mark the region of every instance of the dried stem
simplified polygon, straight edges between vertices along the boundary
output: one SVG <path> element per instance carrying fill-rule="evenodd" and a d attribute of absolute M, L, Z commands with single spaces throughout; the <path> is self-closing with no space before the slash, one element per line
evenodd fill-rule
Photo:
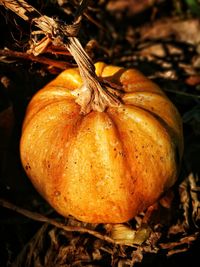
<path fill-rule="evenodd" d="M 41 16 L 41 14 L 33 7 L 26 2 L 27 1 L 21 0 L 0 0 L 0 4 L 11 10 L 23 19 L 27 21 L 32 19 L 33 17 L 35 18 L 37 16 Z"/>
<path fill-rule="evenodd" d="M 92 230 L 82 227 L 68 226 L 61 223 L 56 220 L 52 219 L 38 213 L 32 212 L 30 211 L 17 206 L 3 199 L 0 199 L 0 206 L 4 207 L 14 211 L 20 214 L 33 220 L 41 222 L 50 224 L 56 227 L 64 230 L 70 232 L 76 232 L 85 233 L 96 237 L 97 238 L 107 242 L 115 244 L 115 241 L 111 238 L 107 236 L 101 234 L 96 231 Z"/>
<path fill-rule="evenodd" d="M 73 67 L 71 66 L 73 65 L 65 61 L 59 61 L 55 60 L 40 56 L 35 56 L 27 53 L 15 51 L 7 49 L 3 49 L 1 50 L 0 51 L 0 55 L 3 56 L 9 57 L 20 58 L 27 60 L 29 60 L 37 62 L 48 65 L 64 70 L 69 67 Z"/>
<path fill-rule="evenodd" d="M 107 107 L 112 106 L 116 106 L 120 105 L 120 101 L 115 94 L 102 87 L 95 73 L 95 69 L 93 64 L 90 58 L 85 51 L 79 41 L 76 37 L 69 37 L 69 42 L 67 45 L 68 49 L 73 56 L 79 68 L 80 72 L 83 82 L 83 86 L 72 93 L 77 97 L 76 101 L 81 107 L 81 112 L 85 114 L 90 112 L 91 110 L 95 110 L 100 112 L 104 111 Z"/>

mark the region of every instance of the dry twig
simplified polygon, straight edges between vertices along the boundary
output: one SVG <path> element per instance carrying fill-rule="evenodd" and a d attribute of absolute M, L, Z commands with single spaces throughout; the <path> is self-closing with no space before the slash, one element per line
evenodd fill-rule
<path fill-rule="evenodd" d="M 174 255 L 172 254 L 177 254 L 181 252 L 187 251 L 188 249 L 195 240 L 199 237 L 199 233 L 197 232 L 195 233 L 182 238 L 179 240 L 174 242 L 164 243 L 160 243 L 159 245 L 162 249 L 166 249 L 168 251 L 167 254 L 169 256 Z"/>
<path fill-rule="evenodd" d="M 32 18 L 37 16 L 41 16 L 41 14 L 33 7 L 26 2 L 27 1 L 21 0 L 0 0 L 0 4 L 11 10 L 23 19 L 27 21 L 32 19 Z"/>
<path fill-rule="evenodd" d="M 56 60 L 52 59 L 42 56 L 35 56 L 27 53 L 15 51 L 8 49 L 4 49 L 0 50 L 0 55 L 2 56 L 15 58 L 19 58 L 27 60 L 32 60 L 30 61 L 38 62 L 43 64 L 48 65 L 64 70 L 69 67 L 72 67 L 73 65 L 65 61 Z"/>
<path fill-rule="evenodd" d="M 23 0 L 1 0 L 0 3 L 17 14 L 19 16 L 26 21 L 29 21 L 32 25 L 36 26 L 39 30 L 31 32 L 35 36 L 39 35 L 43 35 L 43 37 L 40 41 L 36 41 L 32 38 L 32 43 L 30 47 L 29 52 L 34 54 L 36 56 L 46 51 L 49 46 L 52 45 L 56 47 L 60 47 L 70 48 L 72 41 L 67 37 L 74 37 L 78 34 L 80 27 L 83 12 L 87 6 L 88 0 L 83 0 L 80 5 L 75 15 L 75 18 L 73 23 L 69 25 L 63 22 L 54 19 L 45 15 L 40 14 L 37 10 L 25 1 Z"/>
<path fill-rule="evenodd" d="M 56 220 L 52 219 L 38 213 L 27 210 L 17 206 L 3 199 L 0 199 L 0 205 L 5 208 L 7 208 L 16 212 L 20 214 L 33 220 L 38 221 L 43 223 L 47 223 L 52 225 L 56 227 L 64 230 L 70 232 L 77 232 L 94 236 L 97 238 L 110 243 L 115 244 L 115 241 L 111 238 L 105 235 L 100 234 L 99 232 L 82 227 L 68 226 L 61 223 Z"/>

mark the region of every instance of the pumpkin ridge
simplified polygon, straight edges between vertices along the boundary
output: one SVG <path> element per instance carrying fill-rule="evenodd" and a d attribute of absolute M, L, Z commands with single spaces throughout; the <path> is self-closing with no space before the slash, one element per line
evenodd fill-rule
<path fill-rule="evenodd" d="M 170 134 L 171 138 L 171 140 L 175 145 L 178 149 L 178 156 L 179 160 L 178 161 L 179 163 L 183 153 L 183 143 L 179 137 L 182 135 L 182 126 L 180 122 L 180 116 L 177 109 L 176 108 L 169 100 L 166 95 L 161 95 L 156 93 L 148 92 L 142 92 L 142 97 L 141 95 L 142 98 L 144 93 L 146 97 L 147 96 L 153 96 L 153 99 L 150 99 L 153 108 L 149 107 L 149 101 L 145 99 L 142 99 L 141 102 L 135 103 L 126 98 L 127 95 L 135 95 L 139 94 L 140 96 L 140 92 L 129 93 L 124 96 L 125 102 L 125 104 L 135 107 L 136 107 L 147 112 L 156 118 L 162 125 Z M 157 100 L 157 97 L 167 105 L 165 108 L 171 111 L 171 115 L 169 112 L 166 117 L 162 118 L 162 113 L 159 113 L 154 107 L 154 103 L 153 101 Z M 171 122 L 169 118 L 173 120 Z M 135 99 L 130 99 L 133 100 Z"/>
<path fill-rule="evenodd" d="M 128 93 L 124 95 L 123 100 L 126 104 L 128 104 L 146 109 L 147 111 L 152 112 L 156 114 L 160 117 L 164 117 L 163 119 L 174 126 L 171 126 L 176 129 L 178 125 L 177 135 L 179 135 L 182 130 L 182 126 L 180 122 L 179 123 L 180 117 L 178 111 L 165 95 L 161 95 L 157 93 L 153 93 L 144 91 L 140 92 Z M 160 105 L 165 105 L 165 109 L 164 112 L 161 112 Z"/>
<path fill-rule="evenodd" d="M 127 121 L 123 118 L 124 114 L 123 113 L 125 109 L 131 109 L 134 113 L 132 114 L 138 117 L 142 110 L 142 115 L 146 114 L 148 117 L 148 124 L 144 127 L 142 127 L 142 123 L 141 122 L 134 124 L 132 130 L 127 125 L 123 127 L 127 130 L 127 135 L 130 130 L 134 133 L 134 128 L 135 126 L 139 127 L 137 131 L 142 134 L 140 138 L 142 140 L 142 136 L 148 136 L 149 141 L 146 139 L 145 143 L 141 146 L 145 148 L 147 144 L 148 146 L 148 142 L 152 143 L 153 147 L 155 147 L 153 150 L 157 149 L 161 159 L 160 165 L 164 168 L 165 164 L 163 163 L 162 162 L 166 156 L 168 157 L 168 155 L 163 154 L 164 150 L 162 153 L 162 147 L 166 149 L 166 144 L 168 144 L 168 154 L 169 152 L 171 156 L 169 159 L 165 159 L 175 166 L 175 156 L 172 152 L 174 147 L 174 141 L 166 130 L 159 121 L 157 121 L 155 117 L 148 112 L 130 105 L 126 105 L 126 107 L 124 108 L 119 108 L 115 110 L 112 108 L 114 116 L 114 120 L 118 120 L 118 123 L 120 127 L 122 132 L 123 132 L 121 124 L 123 125 L 123 120 Z M 144 150 L 147 156 L 150 153 L 151 156 L 151 150 L 146 149 Z M 174 177 L 172 180 L 176 179 L 175 178 L 172 170 L 170 175 Z M 147 117 L 142 118 L 145 120 L 145 125 L 147 122 Z M 135 136 L 137 141 L 139 137 Z M 152 168 L 155 164 L 152 163 Z M 152 158 L 147 157 L 148 160 Z M 121 112 L 118 114 L 117 116 L 117 112 Z M 154 132 L 151 132 L 152 128 Z M 130 113 L 129 116 L 129 121 L 130 119 Z M 149 129 L 151 129 L 150 132 L 149 133 Z M 133 146 L 135 145 L 131 144 L 129 144 Z M 163 170 L 161 172 L 165 170 L 163 168 Z M 121 138 L 124 139 L 125 137 Z M 125 141 L 128 142 L 128 140 Z M 156 156 L 155 153 L 154 156 Z M 128 150 L 129 152 L 129 147 Z"/>
<path fill-rule="evenodd" d="M 74 97 L 71 92 L 73 91 L 64 87 L 64 90 L 62 85 L 57 85 L 56 88 L 52 85 L 49 85 L 47 91 L 46 87 L 43 88 L 38 91 L 32 99 L 31 101 L 41 101 L 45 99 L 45 98 L 49 99 L 66 98 L 73 98 L 74 100 Z"/>
<path fill-rule="evenodd" d="M 130 170 L 128 171 L 130 172 L 130 171 L 131 167 L 130 169 L 131 164 L 128 159 L 126 155 L 126 151 L 124 143 L 127 140 L 124 140 L 124 139 L 121 133 L 120 134 L 119 126 L 115 119 L 114 120 L 110 113 L 108 108 L 108 112 L 106 112 L 108 116 L 112 121 L 114 126 L 115 126 L 116 133 L 118 137 L 118 139 L 122 148 L 122 153 L 125 165 L 126 165 L 126 169 Z M 133 179 L 133 183 L 134 183 L 136 178 L 132 177 L 131 173 L 130 173 L 130 177 Z"/>
<path fill-rule="evenodd" d="M 80 78 L 80 73 L 79 69 L 74 67 L 75 68 L 70 68 L 65 70 L 59 74 L 56 78 L 48 83 L 44 88 L 52 87 L 56 88 L 58 86 L 62 87 L 65 91 L 66 89 L 70 91 L 71 91 L 75 89 L 79 86 L 81 86 L 83 82 L 81 76 Z"/>
<path fill-rule="evenodd" d="M 37 103 L 37 107 L 33 101 L 30 102 L 28 106 L 26 114 L 28 114 L 25 119 L 23 123 L 23 129 L 25 129 L 30 122 L 34 119 L 34 117 L 38 115 L 38 113 L 42 112 L 44 110 L 48 107 L 53 106 L 51 105 L 56 106 L 60 103 L 65 102 L 69 102 L 65 104 L 67 105 L 66 106 L 70 103 L 74 105 L 74 108 L 76 105 L 78 109 L 80 109 L 79 105 L 75 103 L 72 99 L 68 99 L 67 98 L 63 99 L 50 99 L 52 100 L 47 102 L 49 103 L 44 104 L 44 100 L 40 101 L 39 103 Z M 39 105 L 40 103 L 41 101 L 41 107 L 39 109 Z M 31 110 L 31 112 L 28 111 Z"/>
<path fill-rule="evenodd" d="M 144 125 L 147 125 L 146 119 L 149 119 L 149 122 L 155 129 L 156 125 L 162 126 L 158 128 L 162 129 L 161 131 L 166 134 L 166 130 L 165 127 L 163 132 L 163 125 L 159 122 L 157 122 L 156 117 L 151 113 L 147 110 L 140 107 L 135 106 L 130 104 L 129 105 L 125 104 L 127 105 L 116 109 L 112 108 L 112 111 L 115 110 L 114 115 L 116 112 L 120 114 L 118 115 L 121 116 L 121 114 L 126 116 L 127 114 L 128 116 L 128 118 L 131 119 L 133 118 L 134 120 L 139 126 L 141 129 L 141 123 L 139 123 L 138 119 L 139 118 L 139 120 L 143 120 L 145 121 Z M 129 115 L 128 114 L 129 109 L 135 113 L 135 117 L 139 117 L 137 119 L 135 119 Z M 147 131 L 149 128 L 150 127 L 146 127 Z M 156 137 L 155 140 L 158 140 Z M 111 113 L 110 113 L 111 115 L 113 114 Z"/>
<path fill-rule="evenodd" d="M 171 138 L 171 142 L 174 143 L 175 147 L 175 149 L 179 149 L 178 150 L 179 156 L 178 154 L 179 160 L 182 156 L 182 153 L 179 142 L 178 143 L 179 137 L 178 139 L 178 134 L 179 133 L 175 132 L 174 128 L 169 125 L 162 117 L 155 113 L 147 110 L 145 108 L 144 110 L 149 112 L 149 114 L 150 114 L 157 119 L 157 120 L 163 127 L 164 128 L 165 128 L 167 133 L 169 133 L 169 135 Z"/>
<path fill-rule="evenodd" d="M 60 196 L 56 193 L 58 192 L 65 187 L 67 188 L 68 183 L 66 178 L 63 182 L 63 175 L 63 174 L 66 168 L 66 162 L 68 162 L 69 161 L 70 153 L 69 149 L 63 151 L 62 157 L 57 162 L 57 164 L 53 163 L 51 170 L 51 171 L 55 170 L 58 174 L 58 169 L 59 171 L 59 175 L 53 177 L 50 184 L 51 188 L 49 186 L 51 193 L 51 200 L 52 206 L 57 207 L 58 211 L 60 209 L 59 198 L 57 197 L 62 197 L 64 200 L 65 198 L 61 192 Z M 69 129 L 67 134 L 65 130 L 66 128 L 65 126 L 63 131 L 64 133 L 61 138 L 62 140 L 60 147 L 66 147 L 66 145 L 71 143 L 75 138 L 76 140 L 79 130 L 79 128 L 83 120 L 83 116 L 79 115 L 76 119 L 74 124 L 73 122 Z M 55 149 L 52 150 L 55 151 Z"/>
<path fill-rule="evenodd" d="M 179 160 L 182 156 L 182 152 L 180 144 L 178 141 L 179 140 L 179 136 L 177 132 L 175 131 L 173 127 L 172 127 L 160 116 L 158 114 L 143 107 L 135 105 L 129 105 L 135 107 L 136 107 L 151 115 L 160 123 L 163 128 L 165 128 L 166 132 L 169 133 L 170 139 L 171 137 L 171 142 L 174 143 L 175 146 L 177 146 L 179 155 L 178 156 Z"/>
<path fill-rule="evenodd" d="M 61 141 L 62 138 L 58 139 L 51 139 L 51 136 L 55 133 L 53 132 L 57 131 L 58 135 L 63 132 L 62 131 L 58 131 L 59 125 L 59 121 L 60 115 L 62 118 L 62 124 L 64 123 L 63 118 L 63 116 L 72 116 L 70 111 L 68 114 L 64 114 L 62 110 L 59 110 L 60 114 L 56 114 L 52 121 L 46 121 L 44 116 L 44 111 L 43 113 L 39 112 L 35 113 L 33 117 L 32 116 L 23 129 L 23 133 L 20 144 L 20 150 L 22 153 L 22 147 L 25 145 L 22 145 L 22 141 L 28 142 L 27 138 L 32 139 L 31 146 L 29 144 L 29 157 L 31 153 L 33 154 L 36 152 L 33 150 L 37 149 L 38 145 L 44 137 L 46 134 L 46 138 L 50 141 L 47 142 L 51 143 L 50 150 L 49 149 L 45 152 L 46 147 L 43 147 L 43 150 L 37 151 L 42 155 L 39 159 L 40 162 L 36 163 L 40 165 L 41 165 L 46 172 L 46 173 L 43 178 L 38 178 L 42 180 L 44 184 L 46 179 L 48 178 L 48 173 L 50 170 L 48 166 L 49 162 L 51 162 L 51 173 L 55 168 L 58 169 L 58 165 L 56 168 L 55 163 L 56 158 L 52 162 L 52 160 L 55 156 L 52 157 L 51 152 L 52 150 L 56 156 L 57 154 L 58 148 L 56 144 L 57 142 L 61 148 L 60 140 Z M 48 127 L 39 139 L 36 135 L 36 132 L 41 128 L 45 129 L 43 128 Z M 29 124 L 31 124 L 33 130 L 33 124 L 34 126 L 34 132 L 32 132 L 32 136 L 27 136 L 26 132 L 29 131 Z M 42 190 L 43 191 L 43 195 L 49 195 L 45 193 L 46 189 L 50 183 L 49 184 L 47 180 L 47 183 L 43 185 Z M 50 106 L 49 105 L 47 110 L 51 110 L 52 106 L 53 106 L 57 107 L 59 102 L 54 103 L 54 101 Z M 24 162 L 23 162 L 26 167 L 26 152 L 23 157 Z M 76 121 L 82 116 L 77 112 L 78 117 L 77 117 Z M 62 101 L 64 106 L 65 108 L 66 106 L 65 101 Z M 47 111 L 47 112 L 45 116 L 48 117 L 49 113 L 49 111 Z M 47 131 L 51 133 L 51 135 L 47 135 Z M 27 172 L 31 171 L 32 173 L 32 170 L 26 170 Z M 52 180 L 57 178 L 58 177 L 53 177 Z M 56 128 L 55 125 L 55 121 L 56 123 Z M 49 156 L 47 159 L 47 155 Z M 60 163 L 59 160 L 58 163 Z"/>
<path fill-rule="evenodd" d="M 157 92 L 159 91 L 154 92 L 148 91 L 141 89 L 137 91 L 127 92 L 125 92 L 125 93 L 122 98 L 123 98 L 124 101 L 127 102 L 129 101 L 129 97 L 134 96 L 138 94 L 152 95 L 157 96 L 163 97 L 163 99 L 167 99 L 168 101 L 168 99 L 164 93 L 162 92 Z"/>

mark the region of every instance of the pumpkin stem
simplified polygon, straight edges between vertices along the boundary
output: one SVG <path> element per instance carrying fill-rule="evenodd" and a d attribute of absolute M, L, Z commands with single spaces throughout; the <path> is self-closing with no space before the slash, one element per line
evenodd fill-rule
<path fill-rule="evenodd" d="M 79 68 L 80 74 L 83 81 L 83 85 L 72 93 L 76 96 L 76 101 L 81 107 L 81 113 L 86 114 L 92 110 L 102 112 L 109 106 L 119 106 L 121 102 L 120 101 L 115 93 L 105 87 L 103 88 L 99 81 L 97 76 L 95 72 L 95 67 L 87 53 L 86 53 L 78 39 L 75 37 L 69 37 L 68 49 L 74 58 Z"/>

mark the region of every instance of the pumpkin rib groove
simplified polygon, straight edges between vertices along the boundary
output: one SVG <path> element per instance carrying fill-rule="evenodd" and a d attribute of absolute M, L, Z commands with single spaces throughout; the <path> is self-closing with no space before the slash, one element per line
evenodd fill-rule
<path fill-rule="evenodd" d="M 142 94 L 138 91 L 138 95 L 142 95 L 142 102 L 140 98 L 138 102 L 137 96 L 137 92 L 136 94 L 132 93 L 127 94 L 127 98 L 125 95 L 125 103 L 131 105 L 138 107 L 146 111 L 155 116 L 156 119 L 160 121 L 163 125 L 171 134 L 172 139 L 178 147 L 179 154 L 179 158 L 181 158 L 183 153 L 183 142 L 180 140 L 183 140 L 183 136 L 181 139 L 183 128 L 182 130 L 182 125 L 179 121 L 179 115 L 178 111 L 175 106 L 171 103 L 167 97 L 163 95 L 158 95 L 156 92 L 155 94 L 148 92 L 142 92 Z M 145 101 L 144 96 L 146 97 L 150 96 L 152 98 L 149 100 Z M 154 104 L 157 103 L 158 101 L 159 106 L 159 110 L 157 106 L 157 111 Z M 162 105 L 164 108 L 164 113 L 160 107 L 162 101 Z M 128 98 L 132 95 L 135 99 L 131 98 L 131 102 Z M 151 104 L 151 106 L 149 106 L 149 101 Z"/>
<path fill-rule="evenodd" d="M 131 194 L 130 192 L 131 190 L 129 186 L 129 194 L 127 194 L 127 195 L 127 199 L 131 196 L 128 196 L 128 195 L 133 194 L 134 194 L 135 188 L 134 190 L 136 179 L 137 178 L 133 176 L 131 170 L 132 161 L 127 157 L 127 150 L 124 143 L 126 142 L 123 137 L 119 129 L 119 126 L 115 119 L 113 119 L 112 115 L 111 117 L 108 110 L 107 115 L 112 121 L 115 128 L 115 130 L 117 135 L 118 141 L 119 142 L 121 147 L 122 147 L 122 151 L 120 153 L 123 159 L 123 161 L 126 167 L 125 167 L 128 171 L 128 176 L 129 176 L 131 180 L 131 184 L 133 188 Z M 128 190 L 127 191 L 128 193 Z"/>
<path fill-rule="evenodd" d="M 161 148 L 167 144 L 169 145 L 168 148 L 171 152 L 173 147 L 174 143 L 171 137 L 167 131 L 159 121 L 157 121 L 155 117 L 148 112 L 136 107 L 132 106 L 127 107 L 127 105 L 125 109 L 132 108 L 130 109 L 140 118 L 139 114 L 143 113 L 147 115 L 150 119 L 149 124 L 150 122 L 149 126 L 142 127 L 142 123 L 141 122 L 137 124 L 136 124 L 139 128 L 139 133 L 140 131 L 143 135 L 143 136 L 148 136 L 149 141 L 147 140 L 146 139 L 147 144 L 152 140 L 154 145 L 152 146 L 159 148 L 159 155 L 161 152 Z M 118 116 L 114 114 L 114 119 L 117 123 L 117 117 L 119 121 L 117 124 L 119 125 L 119 129 L 121 128 L 120 124 L 123 124 L 123 118 L 119 119 L 123 115 L 119 114 Z M 149 133 L 148 129 L 152 129 L 152 127 L 154 128 L 153 135 L 153 136 Z M 124 127 L 125 129 L 129 129 L 130 131 L 130 127 Z M 134 128 L 132 128 L 132 132 L 134 133 Z M 143 144 L 144 148 L 146 145 L 144 142 Z M 122 110 L 125 110 L 121 107 L 122 112 L 125 112 Z M 126 138 L 122 136 L 122 140 Z M 168 141 L 166 144 L 166 139 L 168 139 Z M 152 164 L 152 169 L 154 165 L 155 164 Z M 163 158 L 166 155 L 162 155 Z M 145 119 L 145 124 L 146 122 L 146 117 Z M 162 167 L 163 164 L 160 163 Z M 145 131 L 145 135 L 144 134 L 144 129 Z M 143 139 L 142 137 L 139 139 Z M 144 151 L 148 151 L 147 149 Z M 136 139 L 137 141 L 137 136 Z M 160 141 L 163 140 L 162 142 Z"/>
<path fill-rule="evenodd" d="M 25 129 L 25 128 L 34 118 L 36 116 L 42 112 L 47 108 L 49 108 L 53 106 L 56 106 L 64 102 L 67 105 L 65 106 L 69 105 L 69 103 L 74 105 L 74 107 L 77 107 L 80 111 L 79 105 L 74 102 L 74 101 L 70 99 L 71 100 L 64 98 L 66 99 L 52 99 L 45 104 L 44 103 L 45 101 L 43 100 L 38 103 L 37 104 L 36 106 L 34 102 L 30 102 L 29 108 L 27 110 L 26 114 L 28 114 L 25 119 L 23 125 L 23 129 Z M 31 110 L 31 112 L 28 111 Z M 46 123 L 45 121 L 44 124 Z M 41 104 L 41 108 L 40 106 Z"/>
<path fill-rule="evenodd" d="M 133 107 L 136 107 L 148 113 L 149 114 L 151 114 L 153 118 L 154 117 L 158 122 L 159 120 L 159 122 L 164 129 L 165 127 L 166 132 L 169 133 L 169 134 L 171 138 L 171 142 L 174 143 L 175 146 L 177 146 L 179 155 L 178 156 L 179 160 L 182 156 L 182 152 L 181 147 L 178 141 L 179 140 L 178 135 L 178 134 L 179 133 L 175 132 L 174 128 L 169 125 L 166 121 L 165 119 L 164 119 L 156 113 L 143 107 L 139 106 L 133 105 Z M 132 106 L 131 104 L 130 106 Z"/>
<path fill-rule="evenodd" d="M 166 131 L 165 126 L 163 131 L 163 125 L 159 122 L 157 121 L 155 116 L 148 111 L 140 107 L 138 107 L 131 105 L 127 105 L 124 107 L 122 107 L 118 109 L 116 109 L 116 112 L 120 114 L 119 117 L 122 114 L 126 116 L 130 112 L 126 112 L 127 109 L 129 109 L 133 112 L 135 116 L 132 116 L 132 118 L 129 114 L 128 118 L 134 120 L 135 124 L 136 122 L 140 128 L 145 125 L 147 125 L 146 119 L 149 119 L 150 126 L 156 127 L 160 128 L 162 132 L 168 135 L 168 134 Z M 141 122 L 142 121 L 138 121 L 138 117 L 139 118 L 139 120 L 141 120 L 145 121 L 142 125 Z M 146 127 L 146 130 L 150 129 L 152 127 Z M 159 141 L 158 137 L 157 139 L 156 137 L 155 140 Z M 114 113 L 115 115 L 115 112 Z M 137 117 L 137 120 L 136 118 Z M 158 132 L 158 129 L 157 130 Z"/>
<path fill-rule="evenodd" d="M 177 126 L 178 126 L 179 132 L 182 132 L 181 122 L 177 125 L 177 121 L 178 121 L 179 115 L 178 111 L 165 95 L 161 95 L 156 93 L 144 92 L 138 92 L 136 93 L 127 93 L 123 98 L 123 99 L 125 103 L 144 108 L 150 112 L 152 112 L 156 114 L 160 117 L 165 117 L 163 118 L 166 122 L 168 119 L 168 125 L 169 123 L 173 124 L 173 128 L 177 128 Z M 162 102 L 162 107 L 165 109 L 160 109 L 160 106 Z"/>
<path fill-rule="evenodd" d="M 154 119 L 157 119 L 163 127 L 164 129 L 165 127 L 167 134 L 168 132 L 171 139 L 171 143 L 173 143 L 176 150 L 177 148 L 178 150 L 178 155 L 179 161 L 177 163 L 179 164 L 180 163 L 180 159 L 182 156 L 182 151 L 180 145 L 178 141 L 179 140 L 177 132 L 175 132 L 173 127 L 172 127 L 161 117 L 155 113 L 150 111 L 148 111 L 149 113 L 150 114 L 156 118 Z M 145 110 L 147 111 L 146 108 Z"/>
<path fill-rule="evenodd" d="M 149 197 L 149 202 L 147 206 L 147 203 L 143 202 L 143 200 L 147 201 L 149 192 L 145 188 L 145 182 L 147 183 L 148 179 L 147 177 L 145 178 L 144 174 L 136 172 L 135 174 L 133 168 L 134 167 L 130 168 L 129 166 L 130 171 L 131 169 L 133 170 L 129 172 L 131 177 L 133 185 L 134 183 L 134 188 L 132 192 L 133 195 L 137 195 L 138 206 L 137 208 L 138 210 L 146 208 L 148 205 L 152 205 L 156 200 L 156 197 L 152 199 L 150 198 Z M 130 158 L 130 152 L 128 157 L 128 153 L 126 153 L 126 152 L 131 148 L 124 145 L 123 146 L 123 151 L 124 151 L 126 155 L 126 162 L 128 162 L 130 167 L 132 162 L 134 162 L 134 153 L 133 153 Z M 126 143 L 127 141 L 130 145 L 131 142 L 127 140 L 123 134 L 122 135 L 122 130 L 119 130 L 119 128 L 122 128 L 124 129 L 123 125 L 120 127 L 118 125 L 118 131 L 121 136 L 121 140 L 124 140 L 121 142 Z M 156 193 L 155 195 L 159 193 L 157 192 L 163 192 L 164 190 L 164 188 L 162 188 L 155 184 L 156 188 L 154 189 Z M 131 184 L 129 184 L 129 193 L 131 190 Z M 157 167 L 156 165 L 155 172 L 156 174 L 157 172 Z M 147 159 L 149 156 L 147 152 L 146 157 Z M 154 163 L 153 161 L 152 166 L 155 166 L 155 162 Z M 149 167 L 148 171 L 150 171 L 151 173 L 151 168 Z M 137 213 L 136 209 L 135 211 L 135 215 Z M 141 184 L 143 184 L 142 188 L 141 189 Z M 119 122 L 119 125 L 121 125 L 121 122 Z M 143 179 L 140 181 L 141 177 Z M 134 144 L 131 145 L 134 147 Z M 136 165 L 138 164 L 135 161 Z M 155 145 L 157 145 L 156 142 Z M 141 192 L 145 191 L 144 192 L 144 193 Z"/>
<path fill-rule="evenodd" d="M 112 116 L 111 117 L 108 110 L 107 115 L 112 121 L 115 128 L 116 133 L 118 137 L 118 141 L 119 141 L 122 148 L 122 156 L 127 169 L 130 170 L 131 168 L 130 169 L 131 164 L 126 156 L 126 152 L 124 151 L 126 151 L 124 143 L 125 141 L 120 131 L 119 130 L 119 126 L 116 121 Z M 135 179 L 132 176 L 133 180 L 133 184 Z M 131 174 L 130 175 L 131 177 Z"/>

